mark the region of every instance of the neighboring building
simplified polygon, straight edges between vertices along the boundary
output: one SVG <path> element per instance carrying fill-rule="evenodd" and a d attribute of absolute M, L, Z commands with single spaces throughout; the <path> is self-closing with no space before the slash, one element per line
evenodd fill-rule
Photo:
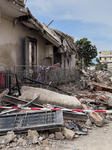
<path fill-rule="evenodd" d="M 25 8 L 24 0 L 0 0 L 0 65 L 27 65 L 31 66 L 36 65 L 47 66 L 51 66 L 57 63 L 60 63 L 62 68 L 70 68 L 75 67 L 75 60 L 76 62 L 75 54 L 76 56 L 74 45 L 74 38 L 57 30 L 54 30 L 50 28 L 45 24 L 41 24 L 36 18 L 35 19 L 28 8 Z"/>
<path fill-rule="evenodd" d="M 108 68 L 112 68 L 112 51 L 100 51 L 102 52 L 98 52 L 100 53 L 99 58 L 101 63 L 107 63 Z"/>

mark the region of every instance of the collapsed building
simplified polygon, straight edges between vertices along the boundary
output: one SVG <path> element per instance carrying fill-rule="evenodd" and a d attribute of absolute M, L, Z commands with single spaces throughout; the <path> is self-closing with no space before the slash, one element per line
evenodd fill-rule
<path fill-rule="evenodd" d="M 25 80 L 29 80 L 28 85 L 34 83 L 42 84 L 45 77 L 45 72 L 39 72 L 41 74 L 34 74 L 34 68 L 42 70 L 48 72 L 49 69 L 57 68 L 57 73 L 51 74 L 56 81 L 56 75 L 60 81 L 59 68 L 63 69 L 73 68 L 75 65 L 77 49 L 73 42 L 74 38 L 60 31 L 49 28 L 50 25 L 42 24 L 35 18 L 33 16 L 28 8 L 25 8 L 24 0 L 0 0 L 0 53 L 0 88 L 10 88 L 3 91 L 0 95 L 0 118 L 0 148 L 10 148 L 19 146 L 20 150 L 22 145 L 26 148 L 33 147 L 36 143 L 36 146 L 43 144 L 51 147 L 50 140 L 62 140 L 66 139 L 70 140 L 75 139 L 83 135 L 87 135 L 91 131 L 92 127 L 101 127 L 106 124 L 107 125 L 112 118 L 111 112 L 112 104 L 112 74 L 109 72 L 105 72 L 101 71 L 89 74 L 84 71 L 79 69 L 78 77 L 81 77 L 77 85 L 74 81 L 66 86 L 61 84 L 58 88 L 55 87 L 58 92 L 48 90 L 51 83 L 45 85 L 47 89 L 37 88 L 38 87 L 23 86 L 23 83 L 19 75 L 16 71 L 21 71 L 21 75 L 25 73 Z M 65 79 L 70 81 L 70 73 Z M 73 77 L 77 80 L 76 75 L 75 77 L 76 71 L 71 78 Z M 65 94 L 59 94 L 62 90 Z M 47 66 L 44 70 L 42 68 L 43 66 Z M 51 79 L 47 79 L 47 81 L 52 81 Z M 36 75 L 36 79 L 32 77 Z M 23 72 L 27 69 L 28 72 Z M 7 71 L 2 74 L 4 70 Z M 19 87 L 21 83 L 22 87 Z M 71 94 L 73 96 L 67 96 Z"/>
<path fill-rule="evenodd" d="M 35 79 L 35 80 L 48 83 L 52 81 L 56 83 L 77 80 L 79 74 L 75 68 L 76 56 L 76 45 L 74 45 L 74 38 L 71 36 L 55 29 L 50 28 L 49 25 L 43 24 L 38 21 L 32 14 L 29 9 L 25 7 L 25 1 L 21 0 L 0 0 L 0 34 L 1 32 L 0 41 L 0 71 L 3 75 L 5 79 L 5 88 L 9 87 L 9 81 L 10 79 L 12 84 L 14 80 L 11 74 L 17 74 L 18 78 L 22 80 L 24 76 Z"/>
<path fill-rule="evenodd" d="M 31 66 L 36 65 L 47 66 L 51 66 L 57 63 L 60 63 L 61 67 L 65 68 L 69 68 L 75 67 L 75 59 L 76 61 L 75 55 L 76 55 L 74 47 L 74 41 L 73 43 L 74 38 L 57 30 L 51 29 L 48 25 L 44 24 L 42 24 L 35 18 L 33 16 L 29 9 L 25 7 L 24 1 L 16 0 L 0 0 L 0 34 L 1 32 L 0 41 L 0 65 L 29 65 Z"/>

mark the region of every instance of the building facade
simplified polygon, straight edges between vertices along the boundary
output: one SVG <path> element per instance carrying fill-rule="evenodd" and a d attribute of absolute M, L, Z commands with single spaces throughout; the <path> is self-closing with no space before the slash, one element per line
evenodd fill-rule
<path fill-rule="evenodd" d="M 112 51 L 100 51 L 102 52 L 98 52 L 100 53 L 99 58 L 101 63 L 107 63 L 108 68 L 112 68 Z"/>
<path fill-rule="evenodd" d="M 75 55 L 75 51 L 73 46 L 71 40 L 74 41 L 73 37 L 69 36 L 68 35 L 53 29 L 49 28 L 48 25 L 40 23 L 32 14 L 29 9 L 25 7 L 24 0 L 9 0 L 11 1 L 4 0 L 0 0 L 0 65 L 27 65 L 31 66 L 36 65 L 47 66 L 51 66 L 57 63 L 60 63 L 61 68 L 70 68 L 75 67 L 75 62 L 76 60 Z"/>

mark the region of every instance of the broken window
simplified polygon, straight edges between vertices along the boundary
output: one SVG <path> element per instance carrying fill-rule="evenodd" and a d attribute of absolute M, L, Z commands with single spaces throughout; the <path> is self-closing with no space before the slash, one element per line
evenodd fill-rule
<path fill-rule="evenodd" d="M 61 65 L 62 61 L 61 53 L 58 52 L 57 47 L 54 46 L 53 50 L 54 60 L 54 64 L 59 63 L 60 63 Z"/>
<path fill-rule="evenodd" d="M 26 37 L 25 51 L 25 65 L 28 65 L 34 67 L 32 66 L 37 65 L 37 40 L 32 38 Z"/>

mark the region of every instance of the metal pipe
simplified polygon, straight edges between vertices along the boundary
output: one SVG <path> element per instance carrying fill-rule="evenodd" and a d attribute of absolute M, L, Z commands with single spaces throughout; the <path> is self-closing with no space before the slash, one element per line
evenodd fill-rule
<path fill-rule="evenodd" d="M 25 107 L 29 105 L 36 100 L 39 96 L 40 95 L 37 96 L 32 100 L 26 104 L 25 104 L 20 107 Z M 18 109 L 14 109 L 0 113 L 0 115 L 1 115 L 13 112 L 17 110 Z"/>
<path fill-rule="evenodd" d="M 53 20 L 46 26 L 48 27 L 54 20 Z"/>

